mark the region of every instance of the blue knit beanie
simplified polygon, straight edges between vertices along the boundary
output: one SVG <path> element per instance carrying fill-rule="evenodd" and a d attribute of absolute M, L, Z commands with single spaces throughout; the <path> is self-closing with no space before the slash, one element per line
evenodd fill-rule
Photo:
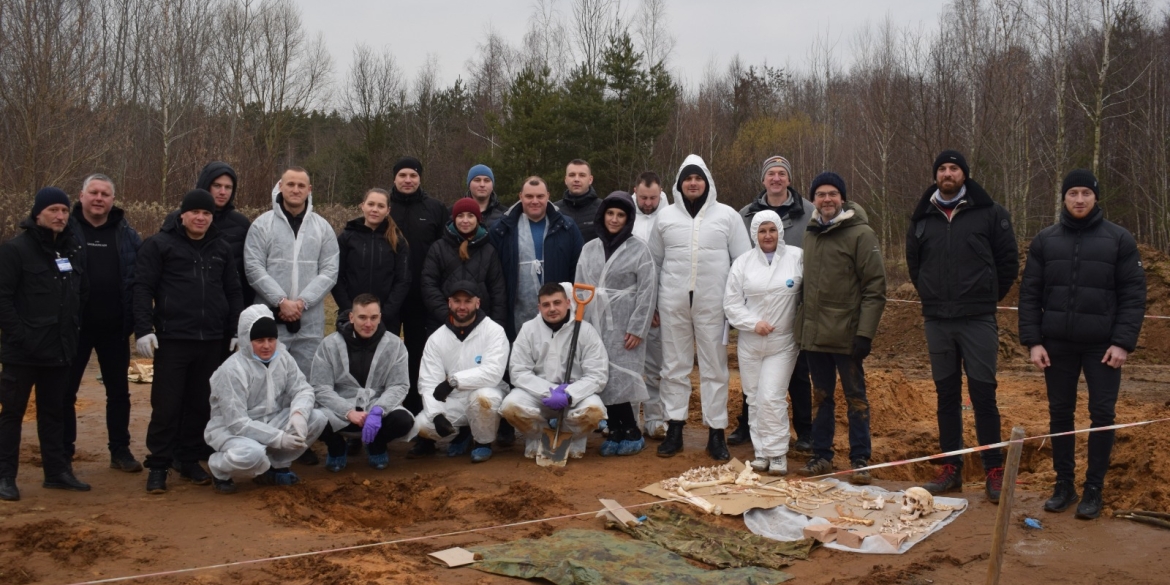
<path fill-rule="evenodd" d="M 468 171 L 466 182 L 469 186 L 472 180 L 479 176 L 486 176 L 494 183 L 495 181 L 493 172 L 491 168 L 483 164 L 477 164 Z"/>

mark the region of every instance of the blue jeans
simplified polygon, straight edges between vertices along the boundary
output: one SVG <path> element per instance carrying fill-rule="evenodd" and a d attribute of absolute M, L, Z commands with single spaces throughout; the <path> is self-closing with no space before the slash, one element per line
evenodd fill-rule
<path fill-rule="evenodd" d="M 837 376 L 839 372 L 848 410 L 848 416 L 850 451 L 849 461 L 869 460 L 871 452 L 869 404 L 867 400 L 863 366 L 861 361 L 854 360 L 851 355 L 808 351 L 806 355 L 813 388 L 812 403 L 815 413 L 812 425 L 812 444 L 814 456 L 831 462 L 834 456 L 833 445 L 836 424 L 834 396 Z"/>

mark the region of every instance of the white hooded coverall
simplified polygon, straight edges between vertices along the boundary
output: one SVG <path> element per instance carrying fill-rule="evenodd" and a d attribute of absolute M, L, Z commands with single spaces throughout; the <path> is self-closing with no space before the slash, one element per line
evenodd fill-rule
<path fill-rule="evenodd" d="M 755 243 L 760 225 L 768 221 L 776 225 L 780 236 L 774 256 L 770 264 L 764 252 L 755 247 L 738 257 L 732 266 L 727 282 L 724 309 L 730 324 L 738 330 L 738 357 L 742 387 L 748 402 L 752 443 L 757 457 L 771 458 L 787 455 L 790 426 L 787 399 L 788 386 L 800 350 L 792 332 L 802 290 L 803 253 L 800 248 L 784 245 L 782 220 L 774 211 L 766 210 L 754 215 L 751 227 L 751 238 Z M 775 329 L 764 337 L 754 332 L 756 324 L 761 321 L 769 323 Z"/>
<path fill-rule="evenodd" d="M 255 477 L 271 468 L 286 468 L 308 448 L 285 450 L 274 447 L 279 444 L 293 412 L 298 412 L 305 416 L 309 433 L 304 442 L 307 446 L 319 437 L 328 421 L 325 411 L 315 408 L 315 393 L 282 342 L 278 342 L 276 353 L 267 365 L 255 358 L 249 341 L 252 325 L 262 317 L 272 317 L 271 309 L 262 305 L 254 305 L 241 312 L 238 325 L 239 348 L 211 376 L 210 418 L 204 433 L 205 442 L 215 450 L 208 460 L 210 471 L 217 479 L 226 480 L 234 476 Z"/>
<path fill-rule="evenodd" d="M 650 328 L 657 295 L 656 268 L 646 244 L 637 238 L 630 237 L 615 250 L 606 261 L 602 238 L 596 238 L 583 246 L 576 270 L 576 282 L 596 286 L 594 298 L 586 307 L 584 318 L 596 329 L 603 342 L 609 362 L 609 375 L 607 383 L 599 395 L 605 405 L 640 402 L 648 399 L 643 373 L 645 358 L 646 344 L 642 343 L 630 351 L 625 348 L 626 333 L 645 339 Z"/>
<path fill-rule="evenodd" d="M 448 326 L 442 326 L 428 338 L 421 361 L 418 383 L 419 392 L 423 402 L 423 410 L 417 418 L 420 436 L 434 440 L 440 439 L 435 429 L 434 418 L 442 413 L 454 427 L 469 426 L 475 443 L 490 444 L 495 440 L 500 420 L 499 409 L 508 391 L 508 385 L 503 380 L 509 358 L 509 344 L 504 328 L 484 315 L 481 321 L 462 342 Z M 434 398 L 434 389 L 446 379 L 458 387 L 449 394 L 445 403 Z"/>
<path fill-rule="evenodd" d="M 539 315 L 522 325 L 513 346 L 510 361 L 510 378 L 514 388 L 505 399 L 500 410 L 501 415 L 526 436 L 526 456 L 534 456 L 536 452 L 528 453 L 534 441 L 539 444 L 541 433 L 547 426 L 550 419 L 558 417 L 561 413 L 544 407 L 541 400 L 551 395 L 551 389 L 563 382 L 574 324 L 572 318 L 555 333 Z M 571 399 L 562 428 L 572 435 L 573 442 L 570 447 L 570 455 L 580 456 L 585 446 L 581 441 L 608 415 L 603 403 L 597 394 L 607 383 L 609 367 L 606 351 L 596 330 L 587 321 L 582 321 L 570 377 L 571 381 L 566 390 Z"/>
<path fill-rule="evenodd" d="M 649 247 L 659 269 L 658 307 L 661 329 L 663 353 L 661 396 L 667 419 L 671 421 L 686 421 L 692 388 L 689 379 L 697 350 L 700 376 L 700 392 L 704 423 L 711 429 L 725 429 L 728 421 L 727 400 L 729 375 L 726 345 L 723 340 L 727 331 L 722 302 L 732 260 L 752 248 L 742 218 L 734 209 L 717 201 L 716 187 L 703 160 L 698 155 L 688 155 L 679 170 L 693 164 L 701 168 L 708 184 L 708 199 L 693 219 L 685 207 L 683 195 L 674 183 L 674 203 L 660 212 L 656 229 L 652 232 Z"/>
<path fill-rule="evenodd" d="M 349 412 L 358 409 L 368 412 L 375 406 L 381 406 L 384 416 L 394 411 L 410 412 L 402 405 L 409 387 L 407 351 L 401 337 L 386 331 L 378 342 L 370 366 L 365 386 L 360 385 L 350 372 L 349 352 L 343 334 L 340 330 L 326 337 L 317 349 L 309 380 L 315 391 L 317 404 L 323 407 L 333 431 L 340 431 L 351 423 L 345 418 Z M 411 441 L 418 432 L 418 421 L 407 435 L 396 440 Z"/>
<path fill-rule="evenodd" d="M 662 364 L 661 326 L 650 328 L 643 342 L 645 348 L 644 378 L 648 397 L 642 404 L 645 432 L 653 437 L 665 432 L 665 414 L 660 397 L 660 388 Z M 652 214 L 646 214 L 639 207 L 636 212 L 633 235 L 644 242 L 649 243 L 650 234 L 655 230 L 660 212 L 671 204 L 666 192 L 661 192 L 658 206 Z M 634 403 L 633 408 L 636 418 L 640 406 Z"/>
<path fill-rule="evenodd" d="M 309 375 L 316 350 L 324 336 L 325 324 L 324 299 L 337 281 L 339 266 L 339 250 L 335 232 L 326 220 L 313 212 L 312 195 L 308 196 L 303 222 L 295 236 L 277 198 L 279 191 L 273 190 L 273 209 L 264 213 L 253 222 L 245 241 L 244 255 L 245 271 L 249 282 L 257 294 L 257 301 L 276 308 L 281 299 L 304 300 L 306 306 L 300 322 L 300 331 L 290 335 L 285 324 L 277 320 L 280 341 L 286 346 L 305 376 Z"/>

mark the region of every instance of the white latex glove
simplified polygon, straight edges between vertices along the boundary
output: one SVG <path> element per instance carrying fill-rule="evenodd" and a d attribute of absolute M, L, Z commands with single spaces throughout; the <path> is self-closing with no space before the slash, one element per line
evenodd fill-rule
<path fill-rule="evenodd" d="M 152 333 L 138 338 L 136 342 L 136 349 L 139 354 L 147 358 L 153 358 L 154 352 L 158 347 L 158 341 L 155 334 Z"/>
<path fill-rule="evenodd" d="M 229 343 L 229 351 L 234 352 L 238 350 L 239 345 L 237 337 L 232 337 Z"/>
<path fill-rule="evenodd" d="M 306 439 L 308 430 L 306 417 L 299 412 L 294 412 L 291 416 L 286 430 L 302 440 Z"/>
<path fill-rule="evenodd" d="M 307 447 L 303 439 L 288 432 L 282 432 L 276 440 L 275 448 L 279 450 L 290 451 L 300 449 L 304 449 Z"/>

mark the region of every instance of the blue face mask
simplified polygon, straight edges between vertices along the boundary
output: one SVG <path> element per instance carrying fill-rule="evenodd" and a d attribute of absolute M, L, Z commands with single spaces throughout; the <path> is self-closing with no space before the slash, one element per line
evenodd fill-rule
<path fill-rule="evenodd" d="M 267 365 L 278 356 L 279 350 L 276 350 L 271 357 L 267 360 L 262 359 L 257 355 L 252 351 L 252 358 L 266 365 Z"/>

